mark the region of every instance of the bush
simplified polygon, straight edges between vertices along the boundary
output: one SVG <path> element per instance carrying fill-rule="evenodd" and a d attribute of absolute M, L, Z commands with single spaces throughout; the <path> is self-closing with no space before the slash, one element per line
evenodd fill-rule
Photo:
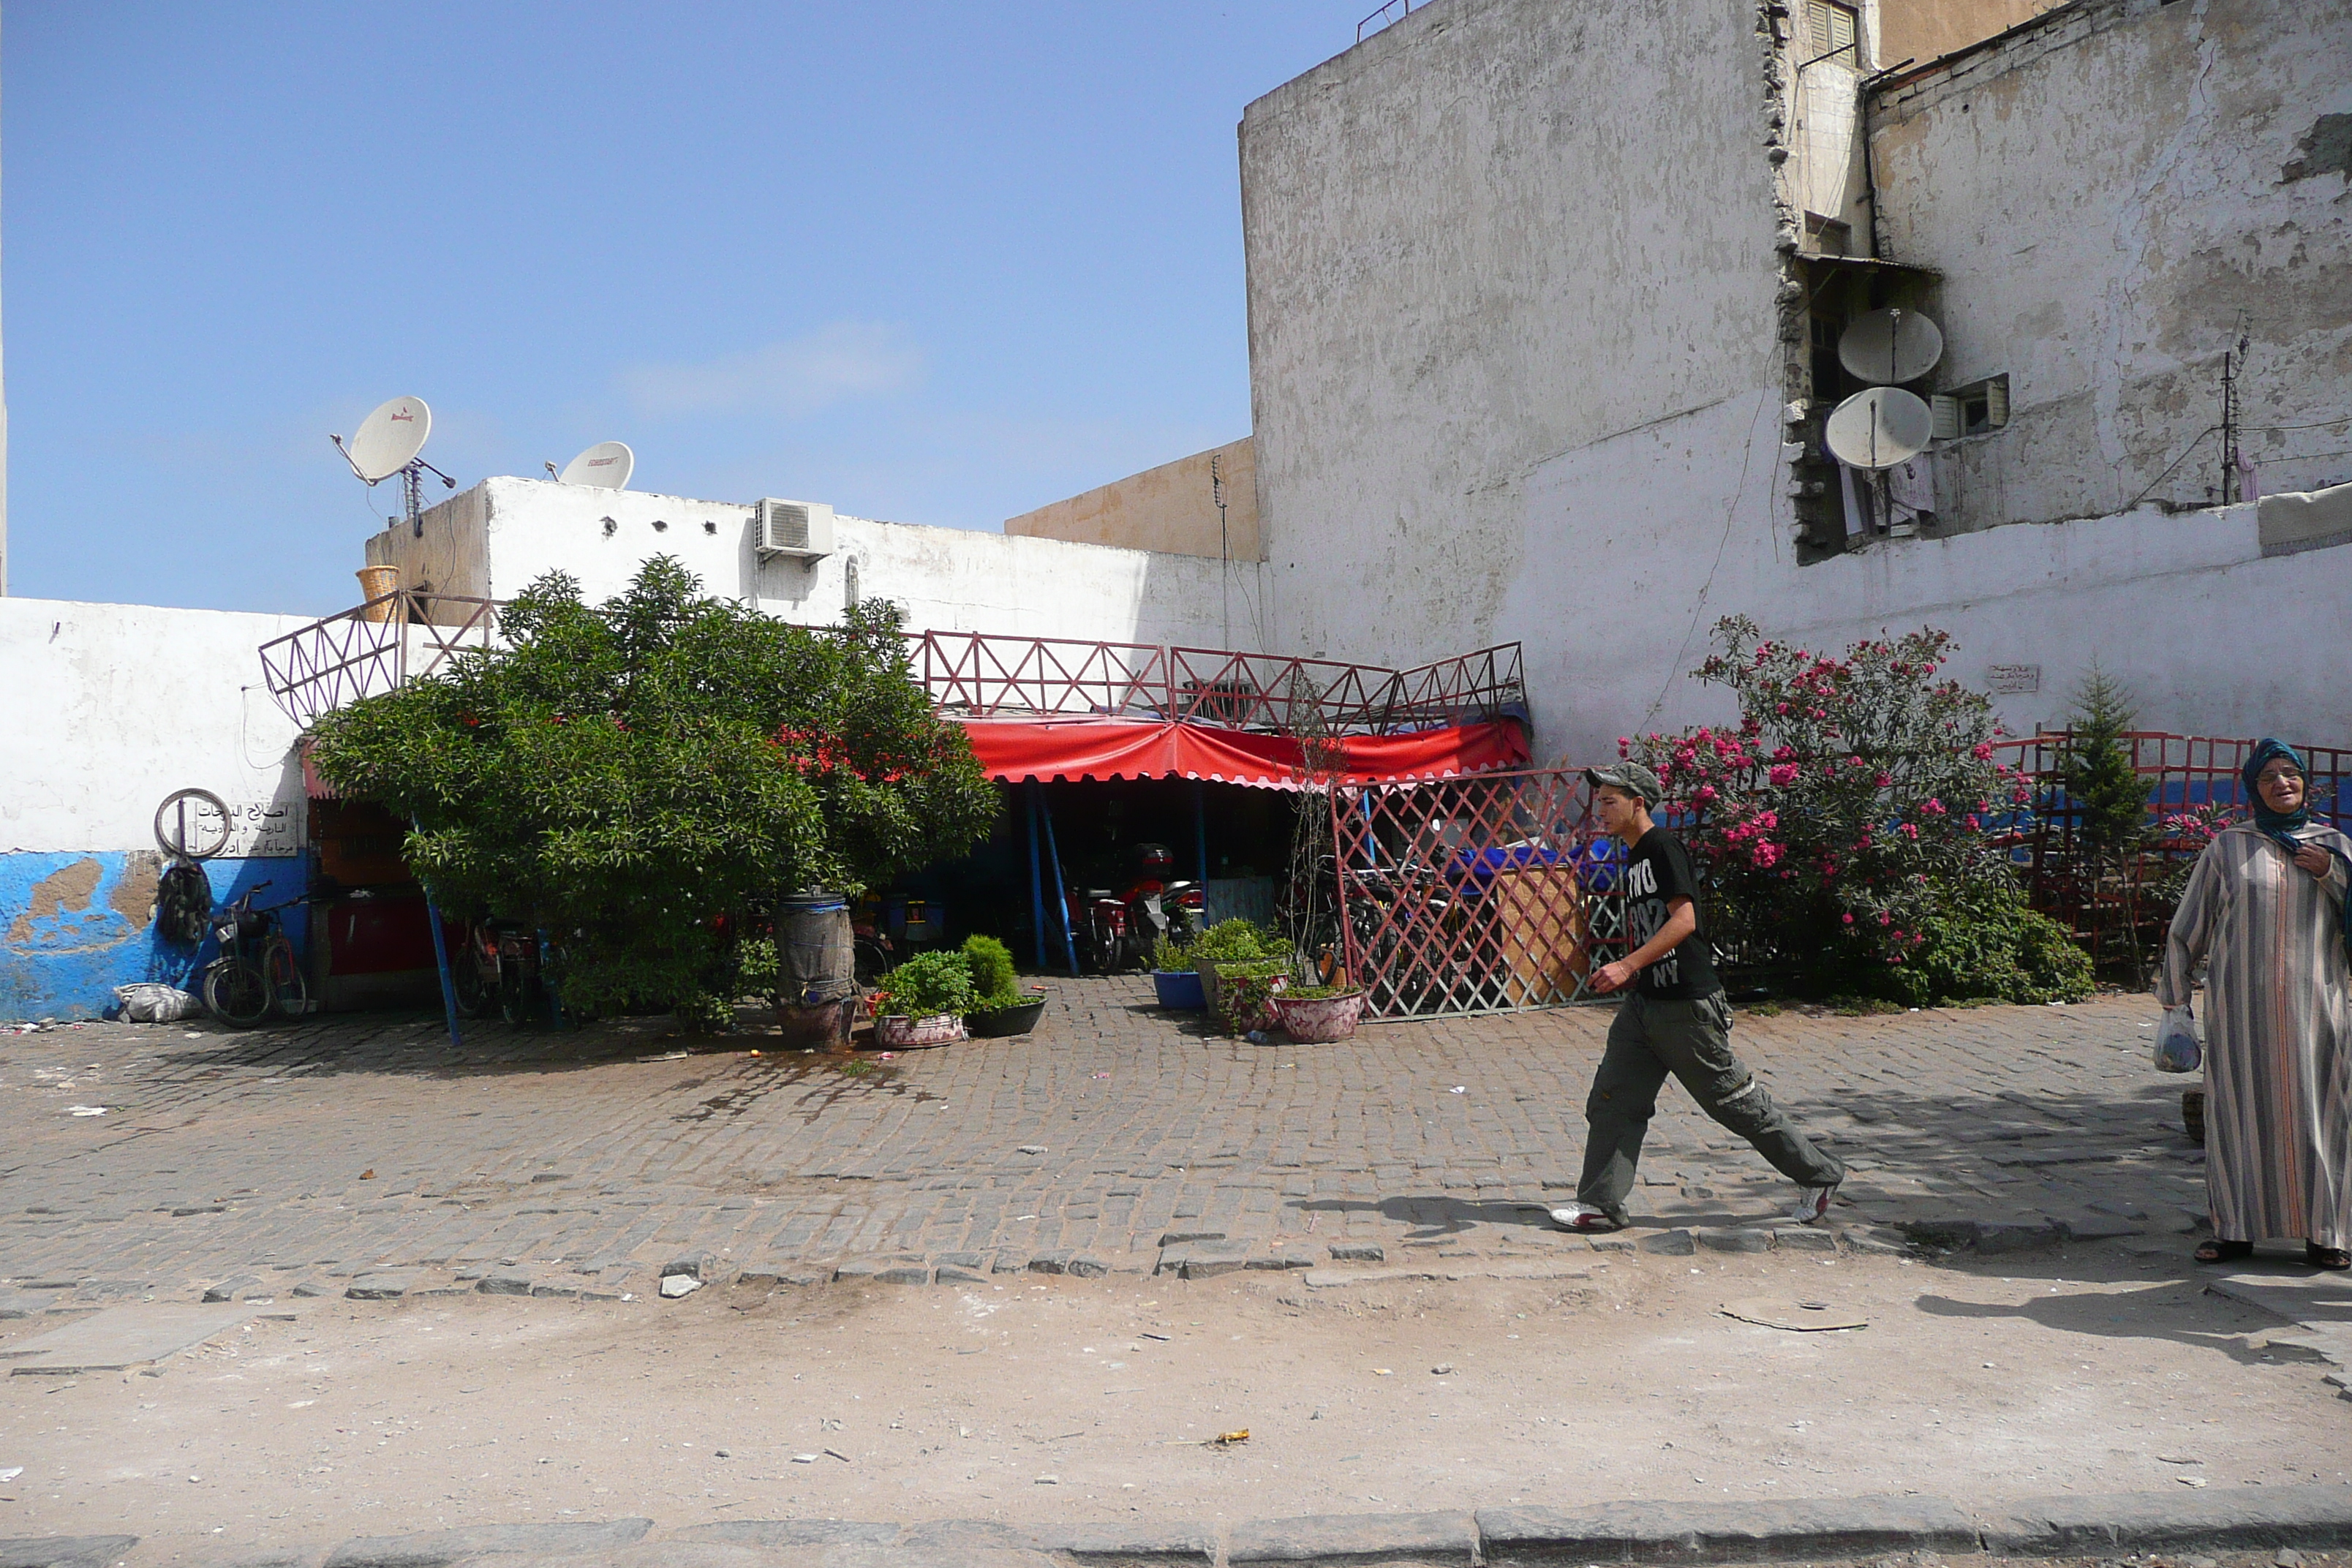
<path fill-rule="evenodd" d="M 963 952 L 938 951 L 918 954 L 882 976 L 877 984 L 881 1014 L 917 1017 L 945 1014 L 961 1017 L 979 1009 L 971 966 Z"/>
<path fill-rule="evenodd" d="M 2057 922 L 2032 910 L 2021 891 L 2005 880 L 1964 885 L 1949 892 L 1943 905 L 1920 923 L 1922 941 L 1913 948 L 1905 965 L 1889 967 L 1881 977 L 1883 994 L 1913 1007 L 1984 999 L 2020 1004 L 2083 1001 L 2093 994 L 2093 961 Z"/>
<path fill-rule="evenodd" d="M 1753 621 L 1731 616 L 1714 629 L 1718 647 L 1696 678 L 1731 689 L 1742 709 L 1738 728 L 1621 739 L 1620 751 L 1650 765 L 1667 788 L 1665 813 L 1685 838 L 1714 901 L 1706 913 L 1717 940 L 1750 937 L 1774 947 L 1797 967 L 1799 985 L 1817 994 L 1850 989 L 1883 994 L 1888 972 L 1913 963 L 1930 939 L 1926 923 L 1969 885 L 2011 886 L 2006 860 L 1990 835 L 2023 818 L 2032 795 L 2016 771 L 1993 760 L 1990 700 L 1937 674 L 1951 656 L 1952 638 L 1933 629 L 1853 645 L 1842 659 L 1763 639 Z"/>
<path fill-rule="evenodd" d="M 1196 965 L 1244 962 L 1273 956 L 1280 950 L 1278 941 L 1246 919 L 1237 917 L 1223 921 L 1202 934 L 1191 947 L 1191 956 Z"/>
<path fill-rule="evenodd" d="M 1265 1026 L 1268 1021 L 1268 1000 L 1275 992 L 1285 989 L 1290 975 L 1290 961 L 1280 957 L 1217 963 L 1217 1011 L 1228 1032 L 1236 1035 Z"/>
<path fill-rule="evenodd" d="M 1019 1005 L 1025 1000 L 1019 988 L 1016 966 L 1009 948 L 1002 942 L 989 936 L 974 934 L 963 943 L 962 954 L 970 969 L 977 997 L 976 1011 L 990 1011 Z"/>
<path fill-rule="evenodd" d="M 1179 942 L 1165 932 L 1156 937 L 1152 950 L 1151 960 L 1153 970 L 1163 973 L 1181 973 L 1195 971 L 1197 961 L 1195 952 L 1196 943 Z"/>

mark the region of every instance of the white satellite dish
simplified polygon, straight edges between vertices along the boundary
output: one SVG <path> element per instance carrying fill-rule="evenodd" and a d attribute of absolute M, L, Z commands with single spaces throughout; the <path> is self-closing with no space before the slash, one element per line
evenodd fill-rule
<path fill-rule="evenodd" d="M 405 397 L 384 402 L 366 417 L 346 449 L 347 458 L 362 479 L 372 485 L 398 473 L 417 458 L 430 432 L 431 418 L 428 407 L 420 398 Z"/>
<path fill-rule="evenodd" d="M 1824 438 L 1832 453 L 1852 468 L 1877 470 L 1897 466 L 1927 448 L 1933 436 L 1933 416 L 1929 405 L 1916 395 L 1895 387 L 1878 386 L 1847 398 L 1832 411 L 1825 424 Z"/>
<path fill-rule="evenodd" d="M 633 470 L 634 454 L 626 443 L 604 440 L 583 451 L 565 466 L 558 479 L 559 483 L 617 489 L 625 489 Z"/>
<path fill-rule="evenodd" d="M 1940 360 L 1943 345 L 1941 331 L 1931 319 L 1916 311 L 1889 308 L 1869 311 L 1852 321 L 1839 339 L 1839 360 L 1844 369 L 1858 379 L 1876 384 L 1908 383 L 1927 374 Z"/>

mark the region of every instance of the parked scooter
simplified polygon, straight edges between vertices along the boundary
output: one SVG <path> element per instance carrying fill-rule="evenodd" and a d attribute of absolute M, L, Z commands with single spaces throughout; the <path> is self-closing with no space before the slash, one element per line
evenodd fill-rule
<path fill-rule="evenodd" d="M 1205 896 L 1196 881 L 1171 879 L 1174 858 L 1165 845 L 1139 841 L 1129 847 L 1129 865 L 1121 874 L 1122 888 L 1088 887 L 1065 879 L 1072 938 L 1079 948 L 1084 963 L 1097 973 L 1108 973 L 1149 963 L 1155 942 L 1162 934 L 1182 942 L 1197 938 L 1202 927 Z"/>
<path fill-rule="evenodd" d="M 520 1027 L 533 1017 L 549 1017 L 551 1012 L 542 978 L 542 945 L 539 932 L 509 919 L 473 921 L 467 928 L 462 953 L 452 956 L 452 978 L 458 1011 L 467 1016 L 483 1017 L 498 1012 L 510 1026 Z"/>

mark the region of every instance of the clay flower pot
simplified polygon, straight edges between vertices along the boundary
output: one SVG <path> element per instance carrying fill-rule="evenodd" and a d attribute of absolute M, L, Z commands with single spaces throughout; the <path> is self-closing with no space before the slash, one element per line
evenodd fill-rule
<path fill-rule="evenodd" d="M 915 1017 L 898 1015 L 878 1016 L 875 1020 L 874 1037 L 876 1047 L 887 1049 L 909 1049 L 948 1045 L 966 1037 L 962 1019 L 950 1013 Z"/>
<path fill-rule="evenodd" d="M 1328 1043 L 1351 1038 L 1360 1016 L 1365 996 L 1360 990 L 1341 994 L 1319 997 L 1295 997 L 1277 992 L 1271 999 L 1271 1005 L 1285 1033 L 1296 1043 Z"/>

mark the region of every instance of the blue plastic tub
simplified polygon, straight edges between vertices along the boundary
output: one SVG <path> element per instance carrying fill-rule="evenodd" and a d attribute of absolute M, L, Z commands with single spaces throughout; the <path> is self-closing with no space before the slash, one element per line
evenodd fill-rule
<path fill-rule="evenodd" d="M 1201 977 L 1197 972 L 1166 972 L 1153 971 L 1153 978 L 1159 1005 L 1173 1010 L 1203 1010 L 1207 1005 Z"/>

